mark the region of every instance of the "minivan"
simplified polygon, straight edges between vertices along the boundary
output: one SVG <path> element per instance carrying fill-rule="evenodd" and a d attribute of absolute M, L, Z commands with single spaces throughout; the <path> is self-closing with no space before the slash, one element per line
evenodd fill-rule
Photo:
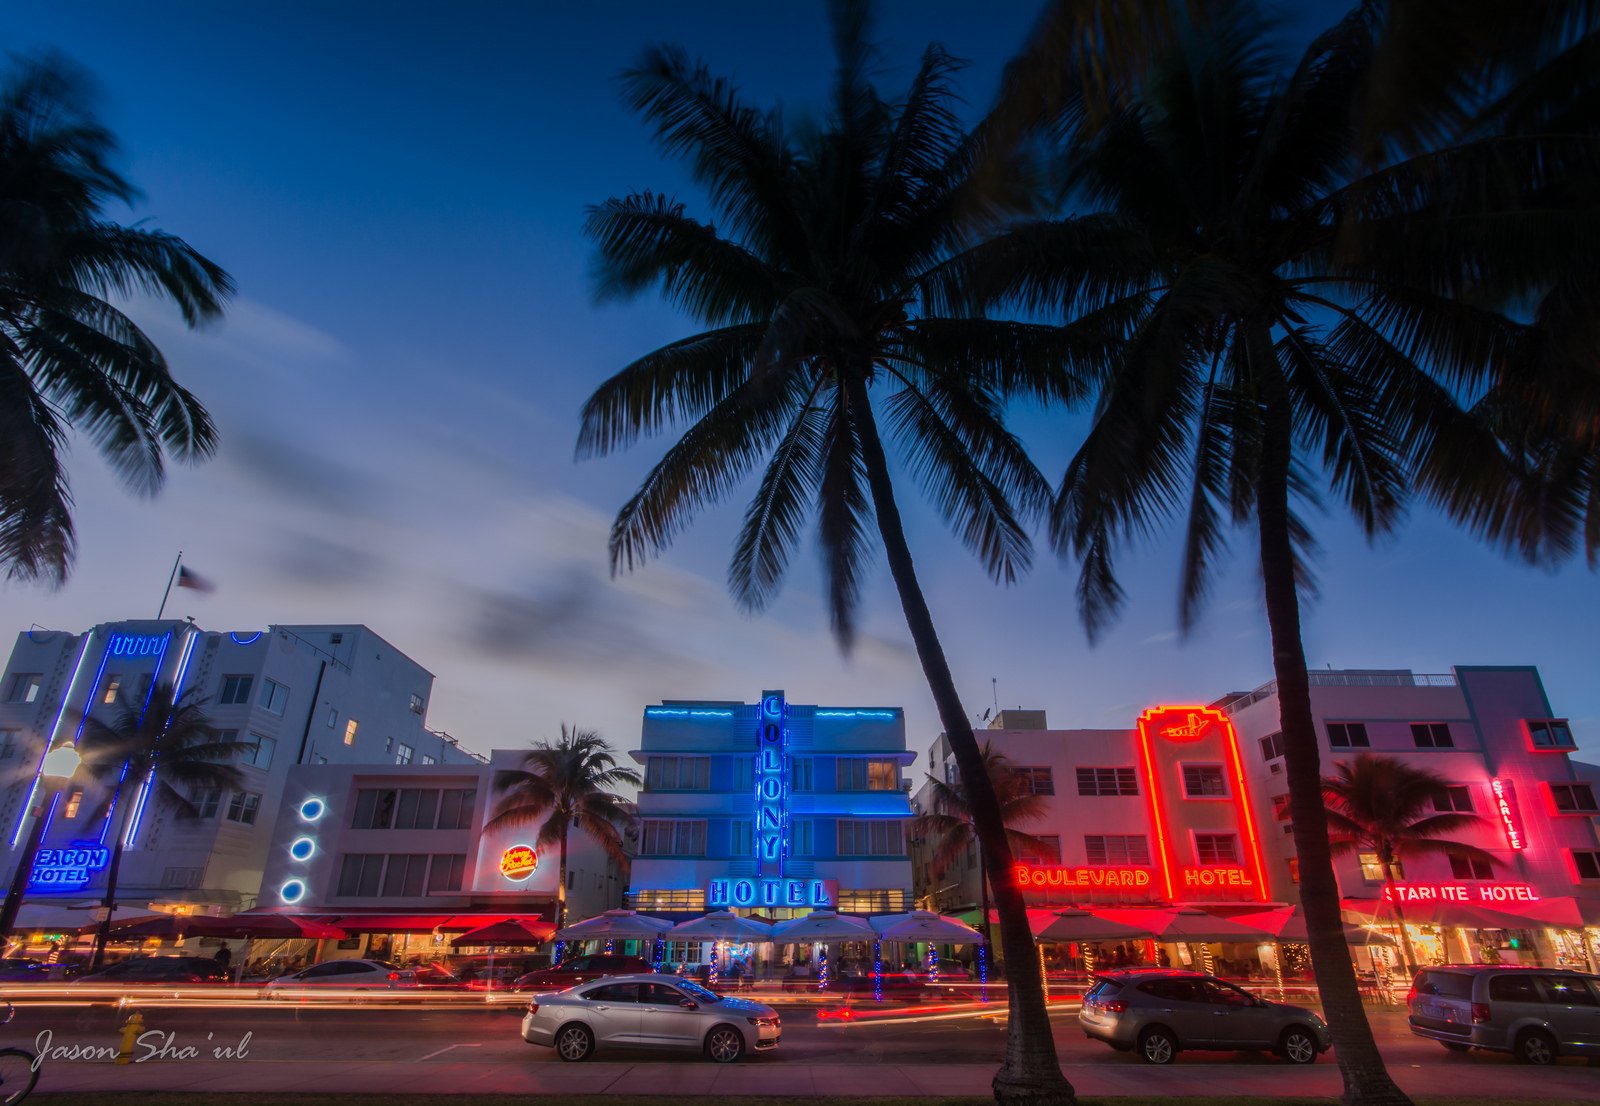
<path fill-rule="evenodd" d="M 1450 1051 L 1464 1051 L 1475 1048 L 1512 1053 L 1521 1062 L 1545 1066 L 1561 1055 L 1600 1056 L 1600 977 L 1569 970 L 1488 965 L 1424 968 L 1417 974 L 1407 997 L 1410 1029 L 1414 1034 L 1441 1042 Z"/>

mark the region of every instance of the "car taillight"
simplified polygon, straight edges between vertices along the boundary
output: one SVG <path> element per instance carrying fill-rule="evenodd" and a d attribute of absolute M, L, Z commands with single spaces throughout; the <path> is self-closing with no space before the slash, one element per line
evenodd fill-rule
<path fill-rule="evenodd" d="M 1470 1009 L 1472 1024 L 1487 1024 L 1490 1020 L 1490 1006 L 1486 1003 L 1472 1003 Z"/>
<path fill-rule="evenodd" d="M 536 1015 L 539 1008 L 537 1002 L 533 1001 L 528 1004 L 527 1011 L 527 1015 Z"/>
<path fill-rule="evenodd" d="M 1408 1006 L 1416 999 L 1418 992 L 1414 983 L 1408 990 L 1405 1000 Z"/>
<path fill-rule="evenodd" d="M 1112 1000 L 1100 1004 L 1102 1009 L 1110 1013 L 1115 1013 L 1119 1014 L 1127 1011 L 1128 1007 L 1128 1003 L 1124 1000 Z"/>
<path fill-rule="evenodd" d="M 401 978 L 400 973 L 396 972 L 389 972 L 387 978 L 391 981 L 397 981 Z"/>

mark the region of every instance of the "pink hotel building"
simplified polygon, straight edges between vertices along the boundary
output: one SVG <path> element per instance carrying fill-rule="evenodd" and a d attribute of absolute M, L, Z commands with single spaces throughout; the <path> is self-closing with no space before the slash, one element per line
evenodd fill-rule
<path fill-rule="evenodd" d="M 1311 672 L 1312 702 L 1325 776 L 1338 761 L 1364 753 L 1396 757 L 1444 779 L 1435 809 L 1475 813 L 1481 821 L 1459 838 L 1495 857 L 1491 866 L 1462 855 L 1426 855 L 1405 860 L 1394 887 L 1419 958 L 1434 962 L 1529 961 L 1600 964 L 1600 839 L 1597 835 L 1599 767 L 1578 762 L 1571 727 L 1553 710 L 1534 667 L 1461 666 L 1440 676 L 1393 669 Z M 1269 683 L 1251 692 L 1229 694 L 1205 706 L 1152 708 L 1126 730 L 1051 730 L 1042 711 L 1002 711 L 982 735 L 1024 772 L 1036 792 L 1053 796 L 1046 819 L 1021 828 L 1043 840 L 1042 855 L 1024 857 L 1009 878 L 1022 884 L 1031 907 L 1189 904 L 1223 914 L 1298 902 L 1296 859 L 1290 829 L 1276 687 Z M 1352 852 L 1335 859 L 1348 920 L 1389 928 L 1395 919 L 1375 857 Z M 918 905 L 945 911 L 971 909 L 978 900 L 976 856 L 936 879 L 931 872 L 926 841 L 912 853 Z M 929 769 L 948 778 L 954 761 L 942 735 L 930 748 Z M 926 786 L 916 795 L 919 810 L 928 802 Z"/>

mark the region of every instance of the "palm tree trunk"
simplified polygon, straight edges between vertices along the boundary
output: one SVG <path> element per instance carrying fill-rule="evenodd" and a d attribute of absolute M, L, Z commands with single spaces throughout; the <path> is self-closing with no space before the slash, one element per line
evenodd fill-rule
<path fill-rule="evenodd" d="M 1419 964 L 1408 932 L 1402 906 L 1394 891 L 1394 877 L 1391 857 L 1381 854 L 1384 877 L 1385 888 L 1394 913 L 1401 939 L 1407 977 L 1413 977 Z"/>
<path fill-rule="evenodd" d="M 113 919 L 115 899 L 125 840 L 138 788 L 136 783 L 130 795 L 118 795 L 117 804 L 121 809 L 115 841 L 107 869 L 107 887 L 102 903 L 106 916 L 99 922 L 96 932 L 89 971 L 98 971 L 102 965 Z"/>
<path fill-rule="evenodd" d="M 1288 499 L 1292 454 L 1291 404 L 1266 326 L 1249 328 L 1250 360 L 1264 408 L 1264 426 L 1256 489 L 1261 569 L 1279 703 L 1294 840 L 1298 859 L 1300 888 L 1314 973 L 1344 1084 L 1344 1106 L 1411 1106 L 1411 1100 L 1390 1078 L 1367 1021 L 1342 923 L 1339 890 L 1333 866 L 1322 789 L 1319 749 L 1314 726 L 1304 654 Z"/>
<path fill-rule="evenodd" d="M 563 826 L 560 833 L 558 849 L 559 877 L 557 898 L 556 925 L 558 931 L 566 926 L 566 899 L 568 856 L 568 827 Z"/>
<path fill-rule="evenodd" d="M 990 910 L 990 893 L 986 865 L 983 852 L 980 848 L 978 857 L 980 882 L 980 922 L 978 927 L 987 941 L 989 936 L 990 928 L 989 918 Z"/>
<path fill-rule="evenodd" d="M 1013 863 L 1001 810 L 972 727 L 964 710 L 917 576 L 898 509 L 883 447 L 872 414 L 864 377 L 858 368 L 845 371 L 847 395 L 858 431 L 878 528 L 909 630 L 964 783 L 983 859 L 988 871 L 1011 872 Z M 997 1101 L 1003 1104 L 1066 1106 L 1076 1101 L 1075 1092 L 1062 1073 L 1053 1040 L 1033 936 L 1029 928 L 1021 889 L 1002 879 L 992 888 L 999 917 L 1001 943 L 1007 964 L 1009 1014 L 1005 1060 L 991 1084 Z"/>

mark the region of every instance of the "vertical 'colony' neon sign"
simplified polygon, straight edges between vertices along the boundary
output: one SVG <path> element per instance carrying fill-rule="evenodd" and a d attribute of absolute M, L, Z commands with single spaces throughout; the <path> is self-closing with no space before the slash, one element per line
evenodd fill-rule
<path fill-rule="evenodd" d="M 787 737 L 786 705 L 782 691 L 765 691 L 762 696 L 757 735 L 757 755 L 755 767 L 755 828 L 753 842 L 757 878 L 783 878 L 787 820 L 785 774 Z"/>
<path fill-rule="evenodd" d="M 1525 840 L 1521 832 L 1519 812 L 1517 807 L 1512 781 L 1496 778 L 1490 781 L 1495 800 L 1496 812 L 1507 838 L 1510 849 L 1520 851 L 1525 849 Z"/>

